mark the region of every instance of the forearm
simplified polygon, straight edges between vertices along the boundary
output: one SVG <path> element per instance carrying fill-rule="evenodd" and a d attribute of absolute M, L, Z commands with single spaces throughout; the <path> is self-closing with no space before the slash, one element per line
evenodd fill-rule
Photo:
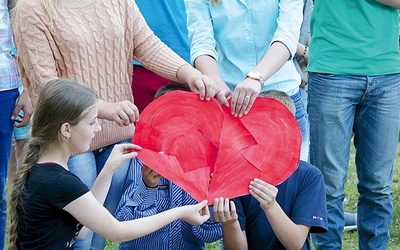
<path fill-rule="evenodd" d="M 227 224 L 222 224 L 223 234 L 223 242 L 226 249 L 228 250 L 232 249 L 237 250 L 247 250 L 248 248 L 247 243 L 247 239 L 245 235 L 245 232 L 241 230 L 240 225 L 238 221 L 234 223 L 230 224 L 226 225 Z"/>
<path fill-rule="evenodd" d="M 395 8 L 400 9 L 400 0 L 374 0 L 385 5 L 390 6 Z"/>
<path fill-rule="evenodd" d="M 272 75 L 276 73 L 288 60 L 290 57 L 290 53 L 288 49 L 283 43 L 279 42 L 274 42 L 270 47 L 262 59 L 259 63 L 253 70 L 260 72 L 265 80 L 269 79 Z"/>
<path fill-rule="evenodd" d="M 194 63 L 196 68 L 202 73 L 211 77 L 215 83 L 221 86 L 222 86 L 226 85 L 220 73 L 217 62 L 216 63 L 215 59 L 210 56 L 206 55 L 202 55 L 202 56 L 197 57 Z"/>
<path fill-rule="evenodd" d="M 116 242 L 120 242 L 135 239 L 144 236 L 157 230 L 163 227 L 176 220 L 181 218 L 180 214 L 181 212 L 181 207 L 176 208 L 172 209 L 151 216 L 128 221 L 121 222 L 115 225 L 117 227 L 111 228 L 107 232 L 105 236 L 109 239 Z"/>
<path fill-rule="evenodd" d="M 299 57 L 301 56 L 305 56 L 308 52 L 308 47 L 306 50 L 307 45 L 306 45 L 299 43 L 297 44 L 297 48 L 295 56 Z"/>
<path fill-rule="evenodd" d="M 281 208 L 277 202 L 272 207 L 267 210 L 264 210 L 266 216 L 274 232 L 278 239 L 286 249 L 290 250 L 291 249 L 300 249 L 304 244 L 308 233 L 309 227 L 304 226 L 300 226 L 294 223 L 284 212 Z"/>
<path fill-rule="evenodd" d="M 194 68 L 189 64 L 184 64 L 178 68 L 176 75 L 179 82 L 183 83 L 187 83 L 189 82 L 189 78 L 195 76 L 201 76 L 201 72 L 198 70 Z"/>
<path fill-rule="evenodd" d="M 98 176 L 95 181 L 91 189 L 91 191 L 93 195 L 100 204 L 104 204 L 105 199 L 110 188 L 113 174 L 105 169 L 103 169 Z"/>

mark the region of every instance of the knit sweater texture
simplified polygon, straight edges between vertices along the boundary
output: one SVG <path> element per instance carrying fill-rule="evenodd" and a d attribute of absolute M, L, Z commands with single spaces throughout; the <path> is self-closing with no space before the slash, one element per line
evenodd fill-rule
<path fill-rule="evenodd" d="M 138 60 L 148 69 L 166 78 L 177 81 L 177 72 L 179 67 L 187 63 L 177 55 L 157 38 L 148 26 L 133 0 L 95 0 L 89 5 L 85 7 L 73 8 L 65 6 L 58 2 L 55 6 L 55 11 L 52 19 L 44 7 L 44 0 L 19 0 L 18 6 L 15 12 L 13 28 L 18 51 L 18 61 L 21 77 L 24 85 L 29 93 L 34 106 L 44 84 L 57 77 L 67 77 L 89 87 L 97 93 L 100 99 L 109 102 L 117 102 L 126 100 L 133 101 L 131 86 L 132 72 L 132 59 Z M 90 151 L 124 140 L 132 138 L 134 128 L 133 124 L 123 127 L 118 126 L 114 121 L 100 120 L 102 131 L 97 134 L 93 142 Z"/>

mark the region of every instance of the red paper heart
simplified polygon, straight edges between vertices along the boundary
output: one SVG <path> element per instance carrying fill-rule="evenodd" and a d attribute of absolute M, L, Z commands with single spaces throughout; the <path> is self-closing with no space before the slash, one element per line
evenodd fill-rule
<path fill-rule="evenodd" d="M 300 131 L 296 120 L 290 111 L 279 101 L 269 98 L 257 98 L 250 112 L 241 118 L 236 118 L 232 116 L 229 108 L 220 106 L 216 100 L 204 101 L 199 100 L 198 94 L 181 91 L 174 91 L 160 97 L 148 105 L 142 113 L 134 134 L 133 142 L 143 147 L 139 152 L 138 157 L 142 162 L 164 177 L 178 185 L 199 201 L 207 199 L 211 205 L 216 197 L 234 198 L 249 193 L 249 182 L 257 177 L 273 185 L 277 185 L 287 179 L 297 168 L 300 153 L 301 137 Z"/>

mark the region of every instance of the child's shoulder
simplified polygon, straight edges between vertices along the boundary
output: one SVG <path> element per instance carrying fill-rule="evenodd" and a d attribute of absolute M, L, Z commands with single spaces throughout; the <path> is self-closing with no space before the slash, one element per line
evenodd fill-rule
<path fill-rule="evenodd" d="M 294 174 L 298 175 L 299 177 L 302 176 L 322 176 L 322 174 L 320 170 L 315 166 L 307 162 L 303 161 L 299 161 L 299 165 Z"/>

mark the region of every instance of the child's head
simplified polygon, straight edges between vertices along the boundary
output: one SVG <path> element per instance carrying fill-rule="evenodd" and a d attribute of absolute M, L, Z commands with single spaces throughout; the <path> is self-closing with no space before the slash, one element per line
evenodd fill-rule
<path fill-rule="evenodd" d="M 60 133 L 60 128 L 63 123 L 67 123 L 72 126 L 77 125 L 88 112 L 97 104 L 98 100 L 97 95 L 90 89 L 67 78 L 58 78 L 47 83 L 40 93 L 36 108 L 32 120 L 31 137 L 34 139 L 39 139 L 45 143 L 43 144 L 54 144 L 61 143 L 63 139 L 64 139 Z"/>
<path fill-rule="evenodd" d="M 285 92 L 277 90 L 268 90 L 260 93 L 259 96 L 262 97 L 273 98 L 281 102 L 291 111 L 293 115 L 295 115 L 296 109 L 294 102 L 290 97 L 290 96 L 285 93 Z"/>
<path fill-rule="evenodd" d="M 160 88 L 156 93 L 154 97 L 154 99 L 156 99 L 161 96 L 169 92 L 176 90 L 188 91 L 189 92 L 191 91 L 189 86 L 185 84 L 181 83 L 175 83 L 175 82 L 166 85 Z"/>

